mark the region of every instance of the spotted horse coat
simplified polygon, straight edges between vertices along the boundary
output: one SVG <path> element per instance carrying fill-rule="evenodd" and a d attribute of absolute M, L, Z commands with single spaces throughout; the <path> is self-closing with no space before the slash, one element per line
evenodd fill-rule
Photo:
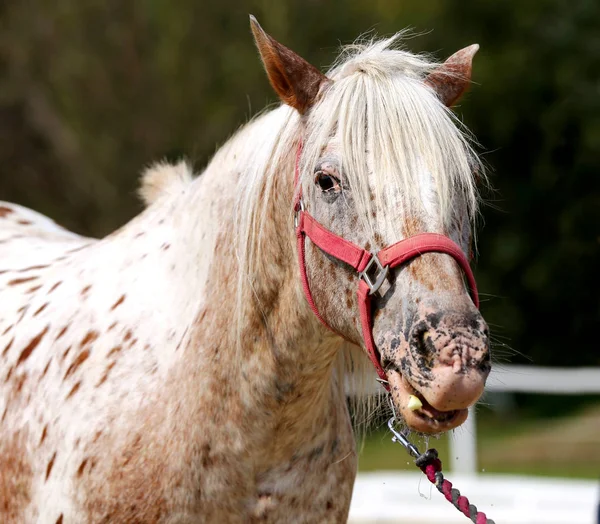
<path fill-rule="evenodd" d="M 336 389 L 331 387 L 330 401 L 317 410 L 318 424 L 301 412 L 306 406 L 298 400 L 303 390 L 293 391 L 294 376 L 288 382 L 271 384 L 273 361 L 259 356 L 246 368 L 220 361 L 221 319 L 206 306 L 213 298 L 209 289 L 205 305 L 201 301 L 204 274 L 181 273 L 193 260 L 209 268 L 208 274 L 218 274 L 205 250 L 189 251 L 187 260 L 175 251 L 173 244 L 186 239 L 177 222 L 181 219 L 166 201 L 158 208 L 151 207 L 126 227 L 101 241 L 74 235 L 34 212 L 8 202 L 0 204 L 0 331 L 1 365 L 0 386 L 0 511 L 4 522 L 186 522 L 201 518 L 207 522 L 246 521 L 279 514 L 271 510 L 285 499 L 288 508 L 318 509 L 333 522 L 344 518 L 346 507 L 326 492 L 345 483 L 344 498 L 350 497 L 355 465 L 355 453 L 349 422 Z M 246 373 L 264 375 L 265 387 L 275 391 L 261 406 L 249 406 L 243 387 L 236 391 L 228 383 Z M 202 241 L 219 249 L 219 236 L 206 233 Z M 201 333 L 193 327 L 200 320 L 216 329 Z M 295 438 L 288 436 L 287 429 L 296 425 L 304 430 Z M 212 364 L 208 369 L 194 362 L 198 357 Z M 208 209 L 204 220 L 215 220 Z"/>

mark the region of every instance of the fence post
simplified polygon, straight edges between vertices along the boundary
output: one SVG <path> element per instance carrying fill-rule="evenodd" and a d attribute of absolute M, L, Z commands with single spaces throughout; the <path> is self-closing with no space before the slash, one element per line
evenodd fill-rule
<path fill-rule="evenodd" d="M 477 474 L 477 449 L 476 416 L 474 406 L 469 409 L 469 415 L 465 423 L 450 434 L 449 443 L 449 448 L 451 471 L 460 473 L 473 474 Z"/>

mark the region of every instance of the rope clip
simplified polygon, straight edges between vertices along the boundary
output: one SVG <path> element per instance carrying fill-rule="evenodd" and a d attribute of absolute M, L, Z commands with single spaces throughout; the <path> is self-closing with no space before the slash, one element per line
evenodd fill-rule
<path fill-rule="evenodd" d="M 395 429 L 396 417 L 394 416 L 389 419 L 387 424 L 389 429 L 393 433 L 392 442 L 398 442 L 407 450 L 410 455 L 416 459 L 422 456 L 417 447 L 408 440 L 407 436 L 400 431 Z"/>

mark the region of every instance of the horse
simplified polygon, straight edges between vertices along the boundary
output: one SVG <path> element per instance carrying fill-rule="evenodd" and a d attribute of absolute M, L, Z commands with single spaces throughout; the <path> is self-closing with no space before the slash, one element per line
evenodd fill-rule
<path fill-rule="evenodd" d="M 251 29 L 268 78 L 282 103 L 249 121 L 223 145 L 198 177 L 187 163 L 159 163 L 144 170 L 140 192 L 146 208 L 122 228 L 99 240 L 71 233 L 39 213 L 9 202 L 0 203 L 0 521 L 62 524 L 86 522 L 342 522 L 347 519 L 357 466 L 357 451 L 346 392 L 349 386 L 368 411 L 368 391 L 378 377 L 408 429 L 432 435 L 460 426 L 482 392 L 490 367 L 488 329 L 480 313 L 468 262 L 480 200 L 476 178 L 483 173 L 471 140 L 450 109 L 469 86 L 475 44 L 439 63 L 401 48 L 401 34 L 347 46 L 327 75 L 270 36 L 251 17 Z"/>

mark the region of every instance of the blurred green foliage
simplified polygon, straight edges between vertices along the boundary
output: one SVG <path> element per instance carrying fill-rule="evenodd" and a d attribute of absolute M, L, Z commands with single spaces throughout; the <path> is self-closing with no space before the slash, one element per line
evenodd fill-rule
<path fill-rule="evenodd" d="M 307 0 L 214 2 L 150 0 L 119 2 L 112 0 L 57 0 L 53 2 L 24 1 L 0 3 L 0 198 L 33 207 L 79 233 L 104 236 L 140 211 L 134 192 L 141 167 L 155 160 L 187 155 L 200 169 L 221 142 L 253 114 L 274 100 L 248 32 L 248 12 L 256 15 L 266 31 L 323 69 L 334 60 L 338 43 L 349 43 L 366 30 L 385 35 L 409 26 L 421 35 L 406 42 L 410 50 L 434 52 L 440 59 L 476 41 L 482 46 L 475 60 L 474 87 L 456 110 L 481 142 L 495 191 L 488 194 L 476 271 L 484 300 L 482 308 L 500 343 L 497 353 L 504 361 L 529 361 L 539 365 L 600 365 L 596 332 L 600 318 L 599 285 L 600 205 L 599 177 L 600 123 L 600 5 L 596 0 L 480 1 Z M 503 350 L 505 343 L 523 355 Z"/>

